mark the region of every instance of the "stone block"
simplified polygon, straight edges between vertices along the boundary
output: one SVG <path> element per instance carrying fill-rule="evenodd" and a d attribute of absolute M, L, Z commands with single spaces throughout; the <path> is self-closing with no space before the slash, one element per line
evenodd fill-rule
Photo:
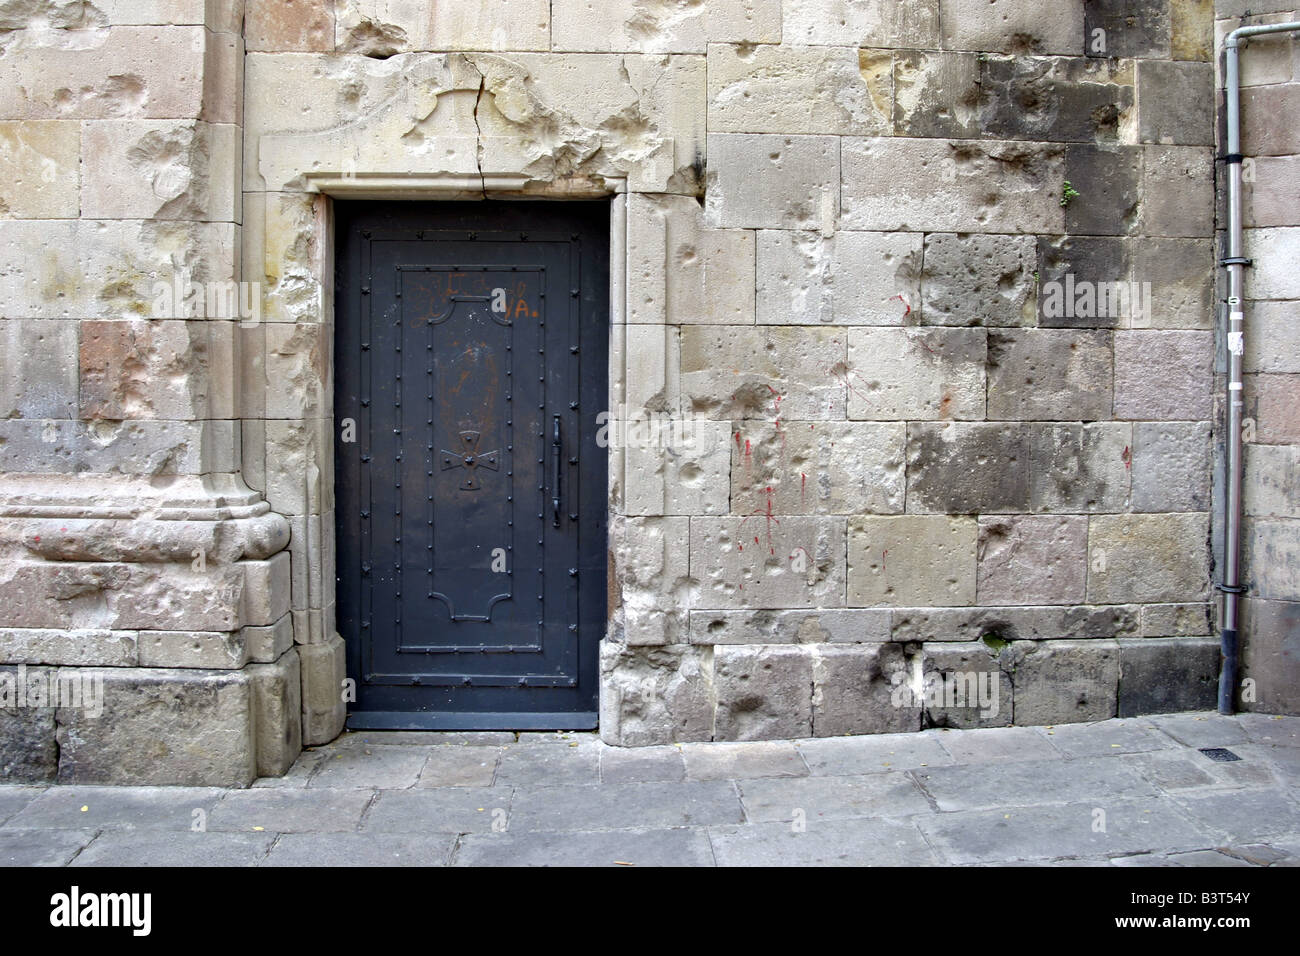
<path fill-rule="evenodd" d="M 620 523 L 616 546 L 618 577 L 624 610 L 624 640 L 631 646 L 645 646 L 687 642 L 687 610 L 692 604 L 692 581 L 689 568 L 689 520 L 685 517 L 627 518 Z"/>
<path fill-rule="evenodd" d="M 1127 58 L 1166 58 L 1170 55 L 1171 29 L 1169 2 L 1163 0 L 1091 0 L 1084 4 L 1084 51 L 1088 56 Z"/>
<path fill-rule="evenodd" d="M 980 101 L 980 130 L 985 136 L 1016 140 L 1087 143 L 1120 141 L 1131 124 L 1134 101 L 1134 71 L 1130 61 L 1085 59 L 1078 57 L 1014 57 L 987 58 L 981 62 Z"/>
<path fill-rule="evenodd" d="M 1114 341 L 1115 358 L 1114 411 L 1116 418 L 1159 420 L 1207 420 L 1211 417 L 1213 394 L 1212 378 L 1213 336 L 1209 331 L 1133 331 L 1116 331 Z"/>
<path fill-rule="evenodd" d="M 1261 157 L 1252 158 L 1254 181 L 1243 182 L 1243 220 L 1246 228 L 1289 226 L 1295 219 L 1294 206 L 1288 202 L 1286 188 L 1300 176 L 1300 156 Z M 1226 188 L 1221 200 L 1226 203 Z"/>
<path fill-rule="evenodd" d="M 16 664 L 132 666 L 138 662 L 137 631 L 98 629 L 80 629 L 58 630 L 34 628 L 0 628 L 0 660 Z"/>
<path fill-rule="evenodd" d="M 1210 508 L 1211 429 L 1209 422 L 1176 422 L 1134 423 L 1132 462 L 1132 507 L 1137 512 L 1183 512 L 1206 511 Z"/>
<path fill-rule="evenodd" d="M 275 777 L 287 773 L 302 750 L 302 682 L 298 651 L 290 647 L 276 662 L 252 664 L 247 669 L 252 691 L 252 729 L 257 775 Z"/>
<path fill-rule="evenodd" d="M 1117 640 L 1016 642 L 1002 652 L 1012 672 L 1015 689 L 1014 706 L 1014 722 L 1020 726 L 1045 725 L 1103 720 L 1116 716 L 1120 667 L 1120 647 Z"/>
<path fill-rule="evenodd" d="M 346 718 L 346 709 L 343 699 L 343 682 L 346 676 L 346 671 L 343 640 L 335 634 L 322 643 L 301 644 L 297 646 L 302 678 L 302 742 L 304 746 L 313 746 L 329 742 L 342 731 Z"/>
<path fill-rule="evenodd" d="M 74 219 L 81 215 L 79 201 L 80 173 L 80 124 L 68 120 L 0 121 L 0 215 L 16 219 Z"/>
<path fill-rule="evenodd" d="M 753 324 L 755 311 L 755 241 L 753 231 L 708 229 L 701 206 L 690 196 L 631 194 L 628 199 L 628 319 L 629 323 L 718 324 Z"/>
<path fill-rule="evenodd" d="M 1215 104 L 1214 67 L 1210 62 L 1143 60 L 1137 64 L 1139 121 L 1139 142 L 1172 145 L 1210 146 L 1214 144 L 1214 110 Z"/>
<path fill-rule="evenodd" d="M 933 49 L 939 46 L 939 0 L 887 0 L 866 4 L 850 0 L 788 0 L 783 4 L 781 39 L 787 43 L 805 45 L 854 45 L 859 47 Z"/>
<path fill-rule="evenodd" d="M 139 666 L 165 668 L 240 669 L 248 662 L 249 658 L 241 632 L 175 631 L 142 631 L 138 640 Z"/>
<path fill-rule="evenodd" d="M 923 271 L 920 278 L 923 321 L 929 325 L 962 326 L 1020 326 L 1033 324 L 1035 311 L 1035 238 L 1027 236 L 969 235 L 938 233 L 925 236 Z"/>
<path fill-rule="evenodd" d="M 1132 281 L 1147 308 L 1134 311 L 1129 323 L 1135 328 L 1145 326 L 1161 329 L 1211 329 L 1216 319 L 1214 296 L 1214 260 L 1213 241 L 1209 239 L 1143 238 L 1132 241 Z"/>
<path fill-rule="evenodd" d="M 1212 710 L 1216 706 L 1220 652 L 1218 639 L 1206 638 L 1120 640 L 1120 669 L 1118 691 L 1118 716 L 1122 718 L 1148 714 Z"/>
<path fill-rule="evenodd" d="M 1294 269 L 1294 264 L 1300 257 L 1300 228 L 1269 228 L 1265 229 L 1246 229 L 1245 234 L 1245 255 L 1255 261 L 1251 273 L 1251 294 L 1254 299 L 1251 308 L 1258 313 L 1274 310 L 1284 313 L 1295 313 L 1295 303 L 1263 303 L 1261 299 L 1300 299 L 1300 270 Z M 1293 322 L 1286 331 L 1287 341 L 1273 343 L 1277 350 L 1272 363 L 1285 363 L 1287 367 L 1257 367 L 1259 371 L 1297 371 L 1299 352 L 1285 348 L 1300 333 Z"/>
<path fill-rule="evenodd" d="M 926 644 L 922 649 L 922 675 L 921 688 L 923 704 L 922 726 L 961 729 L 1010 726 L 1013 718 L 1013 686 L 1007 674 L 1002 671 L 997 656 L 984 645 Z"/>
<path fill-rule="evenodd" d="M 1045 328 L 1115 328 L 1130 325 L 1145 300 L 1135 297 L 1131 277 L 1131 245 L 1129 240 L 1117 237 L 1064 236 L 1060 237 L 1041 237 L 1037 240 L 1038 282 L 1037 292 L 1039 324 Z"/>
<path fill-rule="evenodd" d="M 1171 514 L 1095 515 L 1090 518 L 1088 599 L 1090 603 L 1153 602 L 1182 602 L 1204 599 L 1208 591 L 1208 515 L 1203 513 Z"/>
<path fill-rule="evenodd" d="M 943 48 L 1008 53 L 1054 53 L 1079 54 L 1083 43 L 1083 4 L 1073 0 L 1049 0 L 1031 5 L 1017 3 L 1012 0 L 940 0 L 940 18 Z"/>
<path fill-rule="evenodd" d="M 244 36 L 248 52 L 283 51 L 328 53 L 335 49 L 335 4 L 327 0 L 245 0 Z M 351 0 L 346 7 L 350 9 L 356 6 L 356 0 Z"/>
<path fill-rule="evenodd" d="M 765 511 L 745 516 L 690 518 L 690 573 L 698 588 L 695 607 L 720 609 L 830 607 L 843 606 L 845 580 L 843 519 L 796 516 L 769 516 Z"/>
<path fill-rule="evenodd" d="M 1213 60 L 1216 47 L 1214 40 L 1215 0 L 1170 0 L 1170 12 L 1171 54 L 1174 59 L 1199 60 Z"/>
<path fill-rule="evenodd" d="M 76 360 L 78 335 L 77 323 L 67 321 L 1 320 L 0 328 L 0 418 L 53 419 L 77 418 L 77 389 L 78 373 Z"/>
<path fill-rule="evenodd" d="M 646 746 L 676 742 L 709 740 L 713 737 L 714 653 L 711 647 L 681 647 L 631 648 L 604 640 L 600 646 L 600 737 L 606 744 L 625 747 Z"/>
<path fill-rule="evenodd" d="M 999 641 L 1088 640 L 1101 638 L 1136 637 L 1140 634 L 1140 607 L 1133 605 L 1077 606 L 924 608 L 894 609 L 891 639 L 895 641 L 952 642 L 985 641 L 990 648 L 997 648 Z"/>
<path fill-rule="evenodd" d="M 330 405 L 327 396 L 329 390 L 328 365 L 333 330 L 331 326 L 309 323 L 290 325 L 286 323 L 271 323 L 265 329 L 265 414 L 267 418 L 296 419 L 321 418 Z"/>
<path fill-rule="evenodd" d="M 1300 375 L 1258 375 L 1250 377 L 1247 386 L 1247 394 L 1255 397 L 1256 440 L 1260 442 L 1286 444 L 1300 444 Z"/>
<path fill-rule="evenodd" d="M 241 639 L 247 651 L 250 661 L 262 663 L 274 663 L 294 644 L 293 623 L 291 615 L 287 614 L 274 624 L 266 626 L 246 626 L 241 629 Z"/>
<path fill-rule="evenodd" d="M 769 45 L 745 48 L 727 44 L 710 44 L 707 59 L 710 133 L 838 134 L 879 135 L 891 132 L 892 62 L 890 54 L 848 47 Z"/>
<path fill-rule="evenodd" d="M 1094 145 L 1075 143 L 1066 147 L 1062 179 L 1077 195 L 1069 197 L 1062 184 L 1052 183 L 1050 187 L 1058 204 L 1063 203 L 1064 232 L 1074 235 L 1129 235 L 1137 229 L 1140 209 L 1149 197 L 1143 187 L 1142 147 L 1112 144 Z M 1159 232 L 1149 228 L 1150 233 L 1158 235 L 1185 235 L 1181 232 Z M 1190 235 L 1207 235 L 1208 231 L 1190 233 Z"/>
<path fill-rule="evenodd" d="M 1082 516 L 984 516 L 979 519 L 977 590 L 979 604 L 1024 605 L 1080 604 L 1085 600 L 1087 561 L 1088 519 Z"/>
<path fill-rule="evenodd" d="M 692 611 L 690 617 L 690 643 L 703 645 L 740 644 L 796 644 L 875 643 L 890 640 L 890 611 L 886 609 L 815 609 L 807 610 L 711 611 Z"/>
<path fill-rule="evenodd" d="M 853 606 L 889 605 L 894 606 L 950 606 L 976 603 L 976 523 L 973 518 L 938 515 L 903 515 L 880 517 L 851 517 L 848 522 L 848 605 Z"/>
<path fill-rule="evenodd" d="M 1201 146 L 1160 146 L 1142 147 L 1142 191 L 1141 214 L 1142 233 L 1147 236 L 1207 237 L 1213 234 L 1214 194 L 1212 187 L 1214 162 L 1212 150 Z"/>
<path fill-rule="evenodd" d="M 903 512 L 905 427 L 904 423 L 850 422 L 741 422 L 735 423 L 734 440 L 729 442 L 731 463 L 730 509 L 733 514 L 767 513 L 769 507 L 774 515 L 891 513 Z"/>
<path fill-rule="evenodd" d="M 907 661 L 902 646 L 884 643 L 871 645 L 817 645 L 813 647 L 812 736 L 825 737 L 854 734 L 896 733 L 920 730 L 921 702 L 903 699 L 895 690 L 905 678 Z"/>
<path fill-rule="evenodd" d="M 625 51 L 650 53 L 703 52 L 708 42 L 775 44 L 781 41 L 781 0 L 717 0 L 708 4 L 641 3 L 634 0 L 553 0 L 552 48 L 558 51 Z"/>
<path fill-rule="evenodd" d="M 1300 708 L 1300 602 L 1262 600 L 1248 596 L 1242 603 L 1242 635 L 1241 677 L 1255 680 L 1255 701 L 1243 703 L 1243 708 L 1268 713 L 1296 713 Z"/>
<path fill-rule="evenodd" d="M 57 778 L 59 750 L 55 735 L 55 707 L 49 705 L 49 682 L 57 672 L 50 668 L 7 667 L 0 667 L 0 698 L 4 703 L 0 710 L 0 781 L 7 784 L 51 782 Z M 33 697 L 33 687 L 40 696 Z"/>
<path fill-rule="evenodd" d="M 681 385 L 683 414 L 722 420 L 758 419 L 798 421 L 818 421 L 845 418 L 844 365 L 847 349 L 843 330 L 788 327 L 684 326 L 681 330 Z"/>
<path fill-rule="evenodd" d="M 1058 194 L 1065 170 L 1065 150 L 1059 145 L 1016 142 L 954 143 L 936 139 L 891 137 L 871 138 L 844 137 L 841 148 L 843 227 L 858 230 L 946 232 L 1064 233 L 1065 217 Z M 910 170 L 912 175 L 900 180 L 898 170 Z"/>
<path fill-rule="evenodd" d="M 910 511 L 945 514 L 973 514 L 983 512 L 1026 511 L 1030 504 L 1030 428 L 1016 423 L 948 423 L 915 423 L 908 426 L 907 505 Z"/>
<path fill-rule="evenodd" d="M 729 482 L 730 440 L 729 423 L 694 419 L 686 421 L 654 418 L 626 423 L 625 468 L 625 512 L 630 515 L 662 515 L 723 514 L 729 510 L 730 486 Z"/>
<path fill-rule="evenodd" d="M 1267 600 L 1300 601 L 1300 521 L 1283 518 L 1248 518 L 1243 525 L 1243 582 L 1254 597 Z"/>
<path fill-rule="evenodd" d="M 819 233 L 784 230 L 763 230 L 758 233 L 757 272 L 757 323 L 779 325 L 824 324 L 849 325 L 890 325 L 913 324 L 920 314 L 919 279 L 922 255 L 920 234 L 839 232 L 827 237 Z"/>
<path fill-rule="evenodd" d="M 1300 107 L 1300 84 L 1289 82 L 1243 89 L 1241 93 L 1242 129 L 1242 151 L 1248 155 L 1257 156 L 1292 155 L 1300 153 L 1300 134 L 1293 128 L 1294 124 L 1276 122 L 1277 117 L 1294 115 Z"/>
<path fill-rule="evenodd" d="M 813 650 L 808 647 L 777 645 L 719 646 L 713 650 L 716 708 L 713 737 L 717 740 L 765 740 L 810 737 L 813 731 Z"/>
<path fill-rule="evenodd" d="M 986 333 L 981 329 L 933 328 L 853 328 L 848 331 L 848 363 L 842 377 L 848 397 L 848 416 L 852 419 L 881 420 L 920 420 L 979 419 L 984 418 L 986 347 Z"/>
<path fill-rule="evenodd" d="M 988 332 L 988 383 L 987 410 L 989 418 L 1003 420 L 1105 420 L 1111 417 L 1112 399 L 1113 360 L 1110 332 L 1039 329 L 1008 330 Z"/>
<path fill-rule="evenodd" d="M 84 419 L 193 419 L 206 417 L 208 408 L 209 326 L 203 321 L 88 321 L 81 322 L 80 367 L 80 414 Z"/>
<path fill-rule="evenodd" d="M 263 626 L 274 624 L 289 611 L 291 562 L 289 552 L 283 551 L 268 559 L 239 562 L 239 568 L 243 571 L 244 581 L 239 612 L 242 623 L 250 625 Z"/>
<path fill-rule="evenodd" d="M 1201 636 L 1212 633 L 1211 618 L 1213 607 L 1206 603 L 1185 604 L 1149 604 L 1141 607 L 1141 637 L 1168 637 Z"/>
<path fill-rule="evenodd" d="M 81 707 L 58 708 L 59 783 L 246 787 L 256 775 L 252 731 L 252 690 L 247 674 L 237 671 L 111 668 L 60 670 L 60 680 L 103 681 L 103 713 L 99 717 Z"/>
<path fill-rule="evenodd" d="M 1126 510 L 1130 491 L 1132 426 L 1126 423 L 1097 422 L 1088 424 L 1045 424 L 1031 426 L 1029 433 L 1030 479 L 1029 490 L 1030 510 L 1037 512 L 1113 512 Z"/>
<path fill-rule="evenodd" d="M 982 79 L 982 62 L 975 53 L 938 52 L 933 50 L 897 50 L 893 55 L 893 132 L 898 135 L 917 137 L 977 138 L 980 134 L 981 105 L 983 100 Z"/>
<path fill-rule="evenodd" d="M 721 227 L 788 229 L 815 229 L 827 234 L 833 231 L 839 214 L 840 180 L 840 139 L 832 136 L 794 136 L 716 133 L 708 136 L 709 187 L 706 194 L 706 210 L 711 222 Z M 853 228 L 871 228 L 859 224 Z"/>

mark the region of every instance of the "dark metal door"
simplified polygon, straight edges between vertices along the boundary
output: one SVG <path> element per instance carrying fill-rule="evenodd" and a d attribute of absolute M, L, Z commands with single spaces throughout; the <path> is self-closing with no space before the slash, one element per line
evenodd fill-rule
<path fill-rule="evenodd" d="M 348 645 L 349 676 L 356 681 L 356 700 L 349 705 L 351 727 L 429 729 L 582 729 L 596 726 L 597 654 L 606 619 L 606 454 L 597 443 L 597 415 L 607 407 L 609 202 L 336 203 L 335 418 L 338 628 Z"/>

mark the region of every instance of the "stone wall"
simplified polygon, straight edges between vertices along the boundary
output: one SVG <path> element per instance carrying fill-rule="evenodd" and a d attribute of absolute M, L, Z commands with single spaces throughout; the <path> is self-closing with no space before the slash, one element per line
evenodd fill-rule
<path fill-rule="evenodd" d="M 1293 120 L 1300 109 L 1300 44 L 1286 34 L 1252 40 L 1241 53 L 1243 154 L 1252 158 L 1243 169 L 1245 248 L 1254 265 L 1246 270 L 1245 399 L 1245 456 L 1242 579 L 1248 590 L 1242 604 L 1242 671 L 1241 708 L 1272 713 L 1296 713 L 1300 708 L 1300 305 L 1296 266 L 1300 259 L 1300 210 L 1295 183 L 1300 164 L 1300 135 Z M 1244 3 L 1220 1 L 1216 8 L 1216 34 L 1220 39 L 1238 26 L 1300 21 L 1300 9 L 1293 3 Z M 1226 228 L 1226 187 L 1220 189 L 1219 227 Z M 1217 394 L 1221 395 L 1225 360 L 1220 357 Z"/>
<path fill-rule="evenodd" d="M 342 641 L 334 626 L 331 198 L 614 197 L 611 383 L 611 624 L 602 650 L 601 735 L 612 744 L 781 737 L 1078 720 L 1212 705 L 1217 664 L 1211 599 L 1211 450 L 1214 416 L 1214 13 L 1209 1 L 970 0 L 325 0 L 0 2 L 0 287 L 3 376 L 0 380 L 0 662 L 106 678 L 106 719 L 43 707 L 0 712 L 7 776 L 244 783 L 341 729 Z M 1282 347 L 1256 359 L 1257 426 L 1252 491 L 1254 546 L 1293 557 L 1255 597 L 1293 600 L 1296 579 L 1285 495 L 1291 366 Z M 184 281 L 245 284 L 255 308 L 191 314 L 156 289 Z M 998 688 L 996 709 L 921 693 L 935 675 Z M 1256 209 L 1283 216 L 1287 159 L 1258 164 Z M 1284 221 L 1254 220 L 1257 259 L 1289 249 Z M 1253 618 L 1284 621 L 1290 604 L 1251 601 Z M 1287 299 L 1290 271 L 1259 269 L 1277 295 Z M 1286 156 L 1285 129 L 1261 135 Z"/>

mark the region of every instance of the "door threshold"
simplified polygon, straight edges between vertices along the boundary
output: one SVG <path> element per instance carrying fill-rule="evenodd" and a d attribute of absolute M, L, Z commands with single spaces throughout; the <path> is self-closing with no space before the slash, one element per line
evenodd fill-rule
<path fill-rule="evenodd" d="M 492 712 L 468 713 L 378 711 L 362 711 L 348 714 L 346 726 L 349 730 L 417 730 L 478 731 L 586 731 L 598 729 L 597 712 L 511 713 Z"/>

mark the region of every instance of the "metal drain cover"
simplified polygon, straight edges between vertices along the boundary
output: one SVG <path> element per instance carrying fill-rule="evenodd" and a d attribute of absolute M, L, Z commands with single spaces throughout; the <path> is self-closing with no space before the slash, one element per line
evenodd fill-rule
<path fill-rule="evenodd" d="M 1200 748 L 1200 752 L 1205 755 L 1211 760 L 1219 762 L 1229 762 L 1241 760 L 1240 756 L 1228 749 L 1224 748 Z"/>

